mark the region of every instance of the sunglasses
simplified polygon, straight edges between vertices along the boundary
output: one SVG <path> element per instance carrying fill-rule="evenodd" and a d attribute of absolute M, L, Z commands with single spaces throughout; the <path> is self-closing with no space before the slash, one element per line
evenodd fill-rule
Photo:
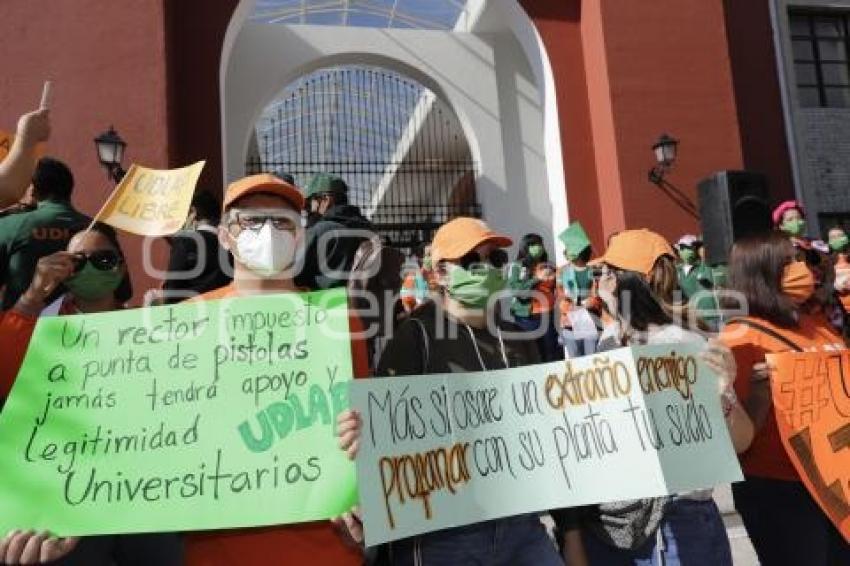
<path fill-rule="evenodd" d="M 75 254 L 75 272 L 80 271 L 88 262 L 94 268 L 101 271 L 108 271 L 115 270 L 124 261 L 119 253 L 113 250 L 100 250 L 87 254 Z"/>
<path fill-rule="evenodd" d="M 270 222 L 273 228 L 280 231 L 295 232 L 298 227 L 295 219 L 286 215 L 279 215 L 257 214 L 237 212 L 235 216 L 235 223 L 244 230 L 248 230 L 258 232 L 264 227 L 267 222 Z"/>
<path fill-rule="evenodd" d="M 616 275 L 617 270 L 609 266 L 605 265 L 596 265 L 591 268 L 591 274 L 592 278 L 597 280 L 603 277 L 610 275 Z"/>
<path fill-rule="evenodd" d="M 500 268 L 507 264 L 508 260 L 508 255 L 503 249 L 493 249 L 488 255 L 484 256 L 475 251 L 470 252 L 463 256 L 458 262 L 460 266 L 467 270 L 477 265 L 487 263 L 496 268 Z"/>

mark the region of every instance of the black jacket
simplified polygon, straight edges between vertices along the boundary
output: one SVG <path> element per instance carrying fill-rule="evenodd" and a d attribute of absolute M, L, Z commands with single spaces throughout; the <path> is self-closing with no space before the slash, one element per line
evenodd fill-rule
<path fill-rule="evenodd" d="M 367 238 L 366 234 L 350 234 L 345 231 L 373 231 L 372 223 L 362 215 L 358 207 L 351 205 L 336 205 L 328 210 L 324 216 L 306 230 L 306 238 L 304 266 L 296 280 L 296 285 L 313 289 L 327 289 L 345 285 L 346 279 L 335 274 L 323 271 L 321 257 L 325 257 L 328 270 L 346 273 L 351 269 L 356 251 L 361 243 Z"/>

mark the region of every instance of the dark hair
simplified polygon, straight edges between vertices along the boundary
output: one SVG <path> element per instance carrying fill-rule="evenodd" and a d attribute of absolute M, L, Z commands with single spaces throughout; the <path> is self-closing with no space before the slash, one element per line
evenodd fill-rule
<path fill-rule="evenodd" d="M 548 256 L 543 239 L 539 234 L 530 233 L 523 236 L 519 243 L 517 255 L 517 261 L 528 267 L 531 267 L 538 263 L 548 263 Z M 529 254 L 529 248 L 533 245 L 539 245 L 543 247 L 543 255 L 539 258 L 532 258 Z"/>
<path fill-rule="evenodd" d="M 590 261 L 592 256 L 592 249 L 590 245 L 589 245 L 581 251 L 577 256 L 576 261 L 580 261 L 586 263 Z"/>
<path fill-rule="evenodd" d="M 206 220 L 215 225 L 219 224 L 221 217 L 221 206 L 216 197 L 210 191 L 202 190 L 195 193 L 192 201 L 192 205 L 196 211 L 196 217 L 202 220 Z"/>
<path fill-rule="evenodd" d="M 121 282 L 114 292 L 114 297 L 123 304 L 127 302 L 133 297 L 133 290 L 128 266 L 120 244 L 116 230 L 111 226 L 101 222 L 97 222 L 91 227 L 90 231 L 98 233 L 107 238 L 124 261 L 125 269 L 125 275 Z"/>
<path fill-rule="evenodd" d="M 746 300 L 750 315 L 784 327 L 793 327 L 797 325 L 798 308 L 792 300 L 781 292 L 781 283 L 784 271 L 793 253 L 793 248 L 786 235 L 776 232 L 772 232 L 740 239 L 733 245 L 729 259 L 728 289 L 741 293 Z"/>
<path fill-rule="evenodd" d="M 651 324 L 660 325 L 671 324 L 674 320 L 665 309 L 662 302 L 653 290 L 645 277 L 638 272 L 618 270 L 616 274 L 617 282 L 616 293 L 620 317 L 627 322 L 629 327 L 642 332 L 646 331 Z"/>
<path fill-rule="evenodd" d="M 273 173 L 273 174 L 282 180 L 294 186 L 296 184 L 294 176 L 290 173 L 282 169 L 279 169 Z"/>
<path fill-rule="evenodd" d="M 50 157 L 42 157 L 38 162 L 32 177 L 33 191 L 34 198 L 39 201 L 50 199 L 65 201 L 70 200 L 74 185 L 74 178 L 72 173 L 65 163 Z"/>

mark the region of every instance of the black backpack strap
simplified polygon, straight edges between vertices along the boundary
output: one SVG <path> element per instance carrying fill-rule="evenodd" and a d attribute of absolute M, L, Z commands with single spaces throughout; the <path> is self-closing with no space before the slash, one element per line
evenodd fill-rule
<path fill-rule="evenodd" d="M 411 321 L 415 322 L 420 329 L 423 337 L 422 356 L 422 362 L 423 364 L 422 369 L 423 373 L 428 373 L 428 369 L 430 362 L 430 338 L 427 329 L 422 321 L 415 317 L 410 317 Z"/>
<path fill-rule="evenodd" d="M 784 344 L 794 351 L 799 352 L 804 352 L 803 348 L 802 348 L 792 341 L 770 328 L 766 326 L 747 318 L 733 318 L 727 322 L 727 326 L 731 324 L 739 324 L 743 325 L 767 335 Z"/>

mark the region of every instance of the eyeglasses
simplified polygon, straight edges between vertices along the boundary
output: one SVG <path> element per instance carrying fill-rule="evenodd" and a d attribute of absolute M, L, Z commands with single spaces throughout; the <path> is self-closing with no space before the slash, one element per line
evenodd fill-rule
<path fill-rule="evenodd" d="M 98 250 L 87 255 L 82 253 L 75 255 L 75 272 L 80 270 L 84 267 L 86 263 L 90 263 L 94 268 L 100 271 L 109 271 L 114 270 L 124 261 L 119 253 L 113 250 Z"/>
<path fill-rule="evenodd" d="M 284 215 L 257 214 L 249 213 L 237 212 L 231 226 L 234 223 L 244 230 L 248 230 L 256 232 L 260 232 L 267 222 L 271 223 L 272 227 L 280 231 L 295 232 L 298 227 L 295 219 L 290 216 Z"/>
<path fill-rule="evenodd" d="M 476 266 L 487 263 L 496 268 L 500 268 L 507 264 L 508 260 L 508 255 L 503 249 L 494 249 L 487 255 L 482 257 L 478 252 L 474 251 L 468 253 L 461 258 L 458 262 L 460 266 L 467 270 Z"/>

